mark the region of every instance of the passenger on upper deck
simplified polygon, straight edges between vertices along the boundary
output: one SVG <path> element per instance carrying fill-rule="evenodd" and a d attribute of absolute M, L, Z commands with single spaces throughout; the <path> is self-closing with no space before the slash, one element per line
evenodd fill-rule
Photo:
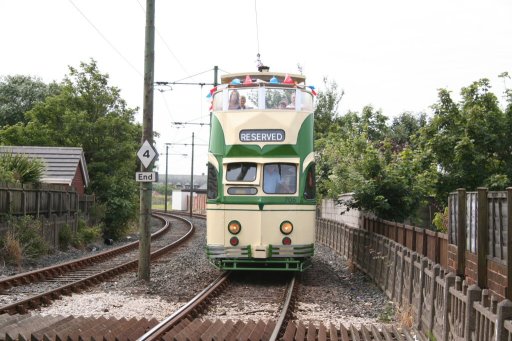
<path fill-rule="evenodd" d="M 250 109 L 250 108 L 246 106 L 246 97 L 242 95 L 240 99 L 240 109 L 244 110 L 246 109 Z"/>
<path fill-rule="evenodd" d="M 295 105 L 296 97 L 294 92 L 291 96 L 291 99 L 290 104 L 289 104 L 285 107 L 288 109 L 295 109 Z"/>
<path fill-rule="evenodd" d="M 236 90 L 232 90 L 229 100 L 229 105 L 228 110 L 237 110 L 241 108 L 240 103 L 240 96 L 238 91 Z"/>

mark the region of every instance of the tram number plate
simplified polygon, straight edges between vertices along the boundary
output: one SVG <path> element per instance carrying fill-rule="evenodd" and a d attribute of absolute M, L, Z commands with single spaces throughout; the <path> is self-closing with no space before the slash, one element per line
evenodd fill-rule
<path fill-rule="evenodd" d="M 287 197 L 286 199 L 285 197 L 285 202 L 289 204 L 295 204 L 297 201 L 297 199 L 293 197 Z"/>
<path fill-rule="evenodd" d="M 241 142 L 283 142 L 285 139 L 285 131 L 281 129 L 245 129 L 240 131 L 239 137 Z"/>

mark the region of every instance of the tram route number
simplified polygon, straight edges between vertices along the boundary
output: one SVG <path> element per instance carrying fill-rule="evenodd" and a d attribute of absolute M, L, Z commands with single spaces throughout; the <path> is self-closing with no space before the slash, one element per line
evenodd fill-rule
<path fill-rule="evenodd" d="M 281 142 L 285 140 L 285 131 L 281 129 L 245 129 L 240 131 L 239 137 L 241 142 Z"/>
<path fill-rule="evenodd" d="M 291 204 L 295 204 L 297 202 L 297 198 L 291 197 L 286 197 L 285 200 L 286 203 Z"/>

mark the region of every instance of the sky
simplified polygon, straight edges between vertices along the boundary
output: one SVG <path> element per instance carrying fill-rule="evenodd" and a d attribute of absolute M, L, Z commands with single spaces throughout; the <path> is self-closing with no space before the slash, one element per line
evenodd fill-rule
<path fill-rule="evenodd" d="M 502 72 L 512 73 L 512 2 L 508 0 L 434 0 L 428 1 L 380 0 L 315 0 L 220 0 L 216 1 L 196 0 L 180 1 L 156 0 L 155 82 L 213 83 L 213 67 L 218 66 L 221 74 L 256 70 L 257 53 L 272 72 L 299 73 L 299 64 L 308 83 L 322 91 L 325 77 L 345 92 L 339 107 L 340 116 L 350 110 L 360 112 L 365 105 L 371 105 L 392 119 L 404 112 L 430 112 L 430 106 L 436 102 L 438 88 L 450 89 L 456 101 L 462 88 L 481 78 L 489 78 L 494 92 L 500 99 L 505 88 L 512 85 L 497 77 Z M 20 74 L 35 76 L 46 82 L 61 81 L 68 72 L 68 66 L 78 67 L 81 62 L 96 60 L 100 72 L 109 74 L 110 85 L 118 87 L 130 107 L 139 107 L 136 120 L 142 123 L 144 56 L 145 0 L 0 0 L 0 76 Z M 156 86 L 154 94 L 153 130 L 159 132 L 155 147 L 159 153 L 158 172 L 165 174 L 166 143 L 169 143 L 168 174 L 190 174 L 192 132 L 195 136 L 194 174 L 206 173 L 208 131 L 209 107 L 207 95 L 212 85 Z M 195 124 L 179 125 L 174 122 L 186 122 Z"/>

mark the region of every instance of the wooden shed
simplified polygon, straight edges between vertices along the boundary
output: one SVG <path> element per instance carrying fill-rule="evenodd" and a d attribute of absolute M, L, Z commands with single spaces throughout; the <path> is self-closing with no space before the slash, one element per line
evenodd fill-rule
<path fill-rule="evenodd" d="M 60 184 L 69 186 L 75 188 L 76 192 L 80 194 L 84 194 L 84 190 L 89 184 L 89 177 L 86 163 L 83 151 L 81 147 L 50 147 L 28 146 L 0 146 L 0 154 L 22 154 L 26 155 L 30 158 L 36 158 L 41 160 L 45 165 L 45 170 L 42 177 L 41 182 L 49 184 Z"/>

